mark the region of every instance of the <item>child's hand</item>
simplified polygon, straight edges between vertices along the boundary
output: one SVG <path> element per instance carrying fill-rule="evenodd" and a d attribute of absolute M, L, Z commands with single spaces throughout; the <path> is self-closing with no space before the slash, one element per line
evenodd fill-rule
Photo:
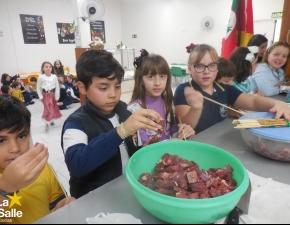
<path fill-rule="evenodd" d="M 203 107 L 203 97 L 201 93 L 197 91 L 193 88 L 189 87 L 186 87 L 184 90 L 184 94 L 187 102 L 189 105 L 190 106 L 195 109 L 202 109 Z"/>
<path fill-rule="evenodd" d="M 274 113 L 276 113 L 275 119 L 278 119 L 283 116 L 286 120 L 290 120 L 290 107 L 285 103 L 281 101 L 279 101 L 274 107 L 269 110 L 269 112 Z"/>
<path fill-rule="evenodd" d="M 71 202 L 77 200 L 73 197 L 68 197 L 64 199 L 63 199 L 56 204 L 55 209 L 56 210 L 57 210 L 62 207 L 70 203 Z"/>
<path fill-rule="evenodd" d="M 273 86 L 278 87 L 285 85 L 285 82 L 279 82 Z"/>
<path fill-rule="evenodd" d="M 143 129 L 147 129 L 157 131 L 158 129 L 162 129 L 162 126 L 158 124 L 161 120 L 163 120 L 159 113 L 154 110 L 148 109 L 142 109 L 144 108 L 137 110 L 124 122 L 124 127 L 128 135 L 132 135 L 132 134 L 136 133 L 136 131 L 142 128 Z"/>
<path fill-rule="evenodd" d="M 37 179 L 37 178 L 42 171 L 46 164 L 48 160 L 48 149 L 42 144 L 37 145 L 37 146 L 30 149 L 26 152 L 18 157 L 14 160 L 6 167 L 0 180 L 0 187 L 9 192 L 13 192 L 18 190 L 30 184 Z"/>
<path fill-rule="evenodd" d="M 186 124 L 178 124 L 179 130 L 178 129 L 179 136 L 178 134 L 178 139 L 184 139 L 184 135 L 186 139 L 195 135 L 195 132 L 191 126 Z"/>

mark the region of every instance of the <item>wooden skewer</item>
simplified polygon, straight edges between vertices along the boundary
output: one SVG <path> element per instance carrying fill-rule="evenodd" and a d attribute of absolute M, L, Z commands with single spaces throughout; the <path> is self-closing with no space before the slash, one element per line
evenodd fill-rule
<path fill-rule="evenodd" d="M 51 165 L 48 163 L 48 164 L 50 168 L 54 174 L 59 184 L 62 189 L 63 193 L 64 192 L 66 199 L 66 203 L 70 202 L 69 201 L 69 199 L 67 193 L 64 188 L 62 184 L 58 178 L 58 177 Z"/>
<path fill-rule="evenodd" d="M 249 115 L 249 114 L 242 112 L 239 111 L 227 106 L 227 105 L 220 103 L 205 96 L 202 97 L 207 100 L 217 104 L 225 107 L 231 110 L 244 115 L 248 117 L 253 119 L 257 119 L 256 117 L 252 116 Z"/>
<path fill-rule="evenodd" d="M 186 142 L 186 136 L 185 138 L 184 130 L 182 128 L 183 137 Z M 178 116 L 179 123 L 182 124 L 182 122 L 180 116 Z"/>

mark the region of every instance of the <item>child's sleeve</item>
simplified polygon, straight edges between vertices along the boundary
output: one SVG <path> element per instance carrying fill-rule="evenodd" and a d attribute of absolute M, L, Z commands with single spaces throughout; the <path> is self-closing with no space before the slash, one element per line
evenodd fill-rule
<path fill-rule="evenodd" d="M 41 75 L 38 80 L 37 91 L 38 95 L 40 100 L 43 99 L 42 90 L 41 91 L 42 87 L 41 89 L 42 85 L 43 80 Z"/>
<path fill-rule="evenodd" d="M 47 172 L 48 182 L 50 192 L 49 195 L 49 207 L 50 211 L 54 211 L 57 204 L 57 203 L 66 197 L 64 191 L 63 193 L 63 188 L 62 190 L 61 185 L 56 177 L 52 167 L 48 162 L 45 168 Z"/>
<path fill-rule="evenodd" d="M 55 75 L 55 100 L 58 101 L 60 97 L 60 89 L 57 77 Z"/>

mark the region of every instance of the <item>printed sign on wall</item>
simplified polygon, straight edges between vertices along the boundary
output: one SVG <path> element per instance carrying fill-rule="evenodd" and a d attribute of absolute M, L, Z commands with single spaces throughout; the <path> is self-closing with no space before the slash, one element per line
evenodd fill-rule
<path fill-rule="evenodd" d="M 42 16 L 36 15 L 30 15 L 20 14 L 20 18 L 21 22 L 23 35 L 25 45 L 26 44 L 46 44 L 45 35 L 44 29 L 43 20 Z"/>
<path fill-rule="evenodd" d="M 94 41 L 95 39 L 95 37 L 99 37 L 103 42 L 104 43 L 106 43 L 105 34 L 105 32 L 104 21 L 92 21 L 94 22 L 90 22 L 90 24 L 91 40 Z"/>
<path fill-rule="evenodd" d="M 73 23 L 56 23 L 57 25 L 57 32 L 58 36 L 59 44 L 74 44 L 75 42 L 75 37 L 74 30 L 75 32 L 75 27 Z"/>

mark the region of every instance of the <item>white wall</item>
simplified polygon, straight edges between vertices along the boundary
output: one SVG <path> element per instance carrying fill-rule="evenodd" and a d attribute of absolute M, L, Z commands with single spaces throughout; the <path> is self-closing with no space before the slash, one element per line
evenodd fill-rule
<path fill-rule="evenodd" d="M 105 7 L 105 13 L 104 17 L 106 37 L 107 43 L 105 47 L 107 49 L 115 48 L 115 41 L 124 41 L 125 45 L 129 47 L 135 47 L 138 55 L 140 49 L 144 48 L 151 52 L 163 55 L 169 63 L 176 62 L 186 63 L 188 56 L 185 47 L 192 43 L 206 43 L 214 46 L 219 54 L 221 49 L 221 40 L 225 36 L 232 0 L 103 0 Z M 40 70 L 41 63 L 46 60 L 53 62 L 56 59 L 60 59 L 64 64 L 69 66 L 73 69 L 75 66 L 75 44 L 59 44 L 56 29 L 56 22 L 62 22 L 69 23 L 73 21 L 73 11 L 72 0 L 0 0 L 0 30 L 4 31 L 4 36 L 0 38 L 0 74 L 5 72 L 13 75 L 19 72 L 24 71 L 28 72 Z M 46 44 L 24 44 L 19 14 L 42 15 L 44 24 L 46 40 Z M 284 0 L 253 0 L 254 22 L 254 29 L 263 31 L 265 28 L 258 25 L 261 21 L 269 20 L 272 25 L 271 13 L 283 11 L 283 6 Z M 213 29 L 209 31 L 200 30 L 200 21 L 205 16 L 209 16 L 213 17 L 215 21 L 215 25 Z M 89 33 L 81 33 L 82 38 L 90 38 Z M 132 34 L 137 34 L 137 39 L 132 39 Z M 273 30 L 272 26 L 267 26 L 269 30 Z"/>
<path fill-rule="evenodd" d="M 70 0 L 24 0 L 0 0 L 0 30 L 4 31 L 4 36 L 0 38 L 0 47 L 1 51 L 0 58 L 0 74 L 5 73 L 12 75 L 24 71 L 24 72 L 39 71 L 43 61 L 49 61 L 53 63 L 56 59 L 60 59 L 64 65 L 68 65 L 72 69 L 74 69 L 76 64 L 75 55 L 75 44 L 59 44 L 56 29 L 56 23 L 59 22 L 70 23 L 74 21 L 72 1 Z M 106 47 L 115 48 L 115 40 L 121 40 L 120 1 L 118 0 L 104 0 L 105 6 L 105 14 L 104 18 L 107 43 Z M 45 30 L 46 44 L 24 44 L 21 23 L 19 14 L 38 15 L 42 15 Z M 90 32 L 81 35 L 86 36 L 90 38 Z M 89 41 L 88 41 L 87 45 L 81 47 L 88 47 Z"/>

